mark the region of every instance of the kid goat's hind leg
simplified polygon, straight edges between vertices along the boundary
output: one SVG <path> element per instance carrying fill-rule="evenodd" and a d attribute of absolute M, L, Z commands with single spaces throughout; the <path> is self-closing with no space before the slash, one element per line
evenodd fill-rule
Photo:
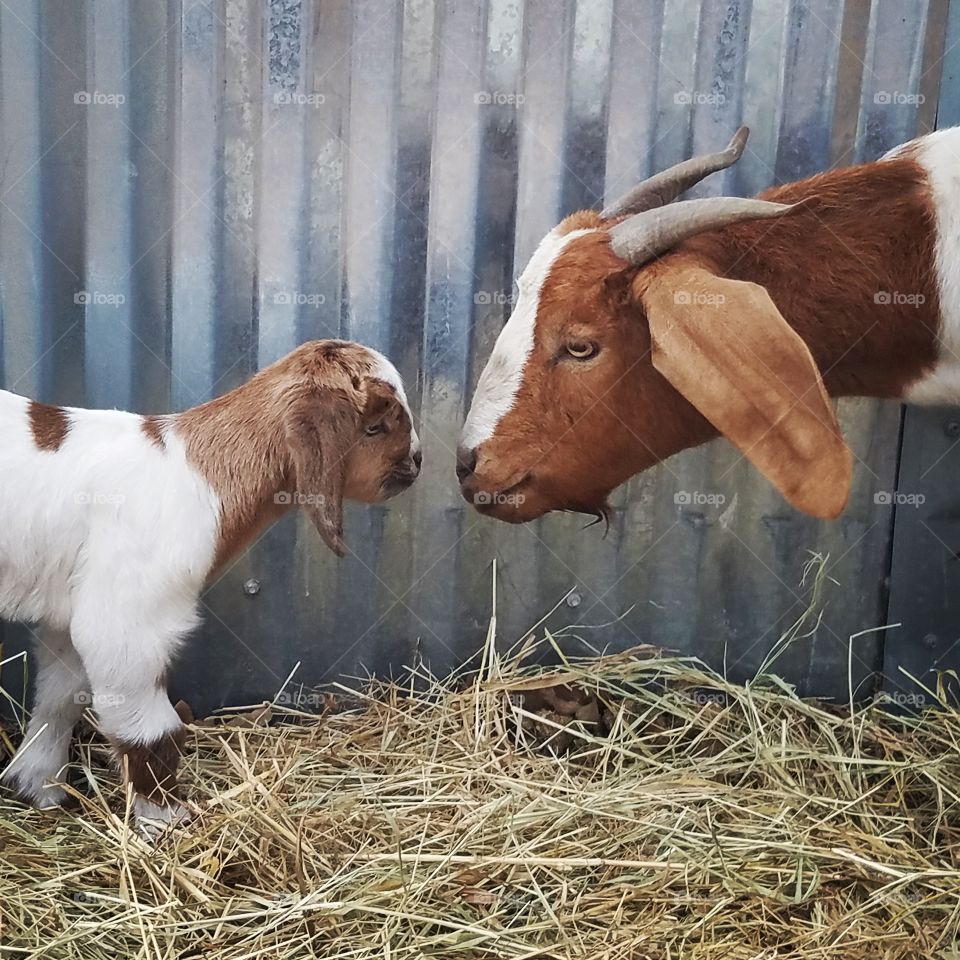
<path fill-rule="evenodd" d="M 4 778 L 25 801 L 40 809 L 58 806 L 66 799 L 65 791 L 55 783 L 61 779 L 69 758 L 69 751 L 73 730 L 90 698 L 86 694 L 90 686 L 82 662 L 71 642 L 67 631 L 43 630 L 35 637 L 34 648 L 38 669 L 30 718 L 22 745 L 4 772 Z"/>

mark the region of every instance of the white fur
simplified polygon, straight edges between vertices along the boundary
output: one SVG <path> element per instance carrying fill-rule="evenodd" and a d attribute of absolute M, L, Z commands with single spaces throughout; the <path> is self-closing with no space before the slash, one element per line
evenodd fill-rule
<path fill-rule="evenodd" d="M 44 624 L 48 632 L 37 642 L 39 669 L 34 713 L 24 743 L 5 773 L 26 797 L 41 806 L 61 801 L 62 790 L 48 788 L 66 762 L 71 730 L 86 704 L 92 707 L 105 734 L 134 744 L 151 744 L 181 725 L 160 682 L 182 637 L 197 624 L 195 604 L 214 557 L 221 503 L 205 480 L 187 462 L 183 442 L 168 429 L 163 450 L 142 433 L 142 417 L 121 412 L 68 409 L 69 432 L 57 451 L 38 450 L 28 422 L 28 400 L 0 390 L 0 610 L 0 618 Z"/>
<path fill-rule="evenodd" d="M 925 404 L 960 404 L 960 126 L 934 132 L 906 146 L 915 149 L 918 161 L 926 169 L 936 208 L 937 230 L 935 271 L 937 281 L 941 322 L 939 359 L 932 371 L 909 388 L 904 396 L 907 402 Z M 898 148 L 894 155 L 906 148 Z"/>
<path fill-rule="evenodd" d="M 543 285 L 557 257 L 572 240 L 592 231 L 584 229 L 561 234 L 554 228 L 540 243 L 518 281 L 518 298 L 512 314 L 500 333 L 490 357 L 480 377 L 459 442 L 464 448 L 472 450 L 491 437 L 500 421 L 514 405 L 526 363 L 533 349 L 536 319 Z"/>
<path fill-rule="evenodd" d="M 0 617 L 22 621 L 41 621 L 60 630 L 75 626 L 103 634 L 117 618 L 129 614 L 136 628 L 158 613 L 149 607 L 165 606 L 201 587 L 211 561 L 217 533 L 218 499 L 203 478 L 187 463 L 183 445 L 171 431 L 162 450 L 142 433 L 142 417 L 120 412 L 67 409 L 70 429 L 61 448 L 54 452 L 37 449 L 28 421 L 28 401 L 0 390 L 0 584 Z"/>
<path fill-rule="evenodd" d="M 17 790 L 34 805 L 42 809 L 60 805 L 66 797 L 64 790 L 57 784 L 68 761 L 72 731 L 89 700 L 89 683 L 82 663 L 66 631 L 46 630 L 37 637 L 35 647 L 39 668 L 32 715 L 21 748 L 3 774 L 16 785 Z"/>
<path fill-rule="evenodd" d="M 402 379 L 395 367 L 386 357 L 371 348 L 367 348 L 374 357 L 376 361 L 373 375 L 392 386 L 395 391 L 396 395 L 406 411 L 410 421 L 411 436 L 410 441 L 410 455 L 414 456 L 421 451 L 421 443 L 414 426 L 412 414 L 406 396 Z"/>

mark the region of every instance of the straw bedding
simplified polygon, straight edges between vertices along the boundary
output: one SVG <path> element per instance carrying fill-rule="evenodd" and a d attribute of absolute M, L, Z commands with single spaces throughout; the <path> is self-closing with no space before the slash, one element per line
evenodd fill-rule
<path fill-rule="evenodd" d="M 128 827 L 129 813 L 101 742 L 86 739 L 76 761 L 83 799 L 81 813 L 39 814 L 0 798 L 0 956 L 57 958 L 443 958 L 702 958 L 708 960 L 795 958 L 960 958 L 960 713 L 948 710 L 894 719 L 875 706 L 852 710 L 803 701 L 774 678 L 736 687 L 690 660 L 661 658 L 643 650 L 545 670 L 487 656 L 479 678 L 372 686 L 358 693 L 334 690 L 322 717 L 274 709 L 192 727 L 184 775 L 195 820 L 149 844 Z"/>

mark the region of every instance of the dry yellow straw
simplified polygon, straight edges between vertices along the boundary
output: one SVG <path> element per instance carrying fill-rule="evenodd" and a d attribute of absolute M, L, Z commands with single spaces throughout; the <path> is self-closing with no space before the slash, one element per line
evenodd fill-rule
<path fill-rule="evenodd" d="M 81 815 L 36 814 L 4 798 L 0 803 L 0 956 L 12 958 L 355 958 L 694 958 L 706 960 L 957 958 L 960 905 L 960 714 L 949 709 L 912 718 L 893 719 L 876 708 L 832 707 L 798 699 L 783 682 L 760 679 L 745 688 L 729 684 L 693 661 L 627 653 L 542 672 L 497 655 L 490 633 L 480 680 L 440 682 L 423 674 L 408 688 L 384 684 L 337 694 L 340 710 L 317 719 L 279 710 L 192 728 L 184 770 L 195 821 L 149 845 L 130 832 L 124 798 L 100 740 L 86 740 L 77 766 L 84 784 Z M 536 710 L 526 695 L 542 687 L 567 691 L 570 684 L 597 704 L 596 721 L 582 722 Z M 552 752 L 561 733 L 571 745 L 561 756 Z"/>

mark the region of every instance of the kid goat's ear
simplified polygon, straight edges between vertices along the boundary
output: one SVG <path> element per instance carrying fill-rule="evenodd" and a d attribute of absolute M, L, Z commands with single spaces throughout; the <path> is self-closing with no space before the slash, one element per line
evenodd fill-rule
<path fill-rule="evenodd" d="M 842 512 L 848 500 L 852 474 L 852 455 L 844 440 L 821 376 L 807 345 L 783 318 L 764 286 L 726 279 L 695 265 L 664 266 L 653 273 L 641 296 L 649 322 L 654 367 L 776 486 L 792 505 L 818 518 L 834 518 Z"/>
<path fill-rule="evenodd" d="M 330 388 L 320 393 L 311 394 L 293 403 L 284 423 L 286 440 L 294 470 L 298 498 L 325 543 L 339 557 L 345 556 L 346 548 L 343 538 L 343 494 L 345 483 L 347 459 L 357 433 L 359 418 L 356 408 L 344 391 Z"/>

